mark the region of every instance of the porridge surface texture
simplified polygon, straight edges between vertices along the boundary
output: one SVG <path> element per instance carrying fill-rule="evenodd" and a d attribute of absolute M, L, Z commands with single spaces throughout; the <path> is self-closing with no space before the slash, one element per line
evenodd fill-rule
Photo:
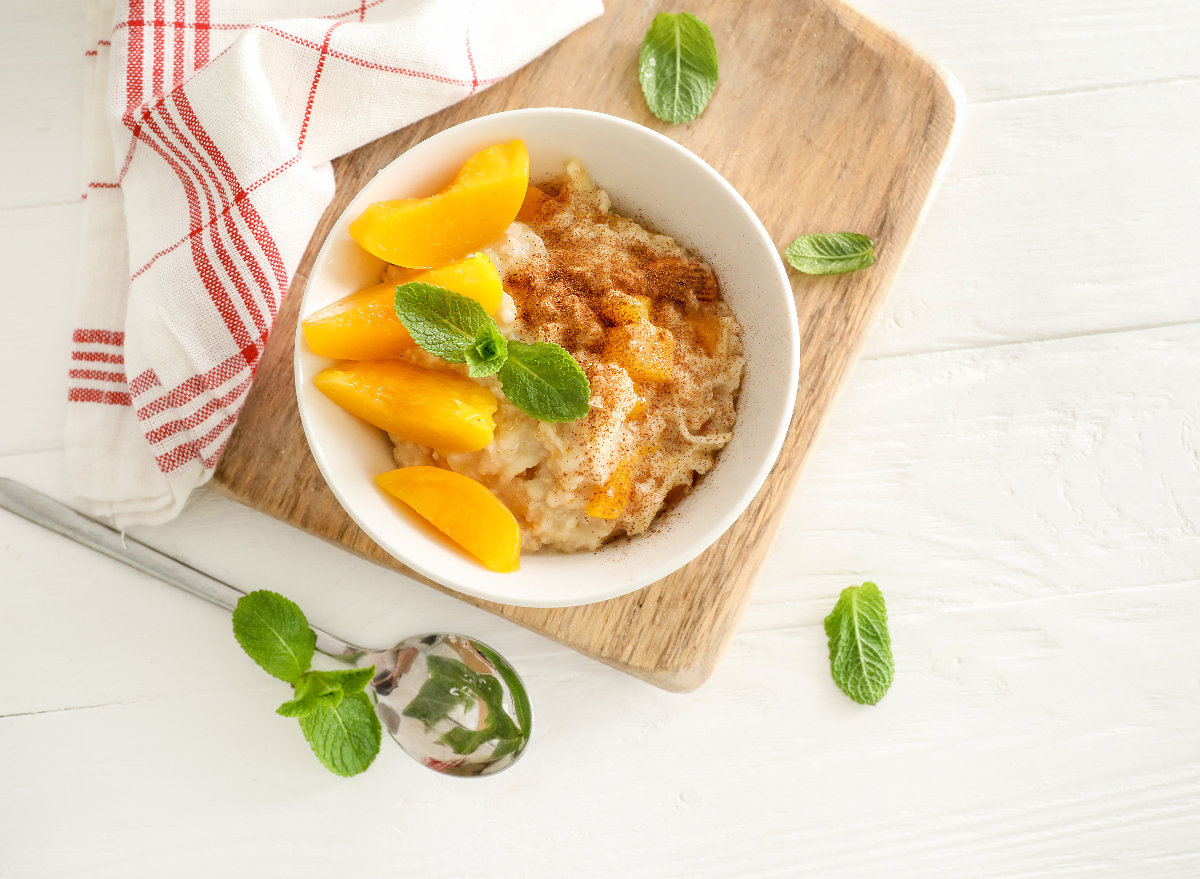
<path fill-rule="evenodd" d="M 477 379 L 497 396 L 495 440 L 484 449 L 468 453 L 443 453 L 392 437 L 398 466 L 431 465 L 444 466 L 479 480 L 508 506 L 521 526 L 523 551 L 552 550 L 568 552 L 598 549 L 608 538 L 645 533 L 658 513 L 688 494 L 696 478 L 712 469 L 717 454 L 731 439 L 744 362 L 740 326 L 721 297 L 712 269 L 668 238 L 611 213 L 608 195 L 594 184 L 578 161 L 570 162 L 559 192 L 550 195 L 532 185 L 517 220 L 485 251 L 499 269 L 506 292 L 496 318 L 504 336 L 528 342 L 549 341 L 565 347 L 581 365 L 591 386 L 589 415 L 569 423 L 538 422 L 509 403 L 495 377 Z M 416 348 L 405 357 L 421 365 L 465 371 Z M 402 281 L 402 270 L 388 266 L 383 281 Z"/>

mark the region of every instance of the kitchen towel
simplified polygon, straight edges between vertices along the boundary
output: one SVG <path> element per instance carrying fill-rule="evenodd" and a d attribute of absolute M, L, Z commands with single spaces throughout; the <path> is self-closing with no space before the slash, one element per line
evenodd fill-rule
<path fill-rule="evenodd" d="M 91 4 L 85 92 L 86 172 L 81 285 L 72 340 L 65 438 L 68 484 L 95 514 L 112 517 L 117 525 L 164 522 L 177 515 L 192 490 L 211 476 L 240 411 L 278 308 L 318 221 L 335 193 L 330 159 L 444 108 L 502 79 L 602 12 L 600 0 L 359 0 L 112 0 Z"/>

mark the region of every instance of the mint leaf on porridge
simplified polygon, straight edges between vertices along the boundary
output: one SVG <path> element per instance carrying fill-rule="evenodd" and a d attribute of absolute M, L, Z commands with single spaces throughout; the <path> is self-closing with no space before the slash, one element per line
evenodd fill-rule
<path fill-rule="evenodd" d="M 699 116 L 713 95 L 718 79 L 718 59 L 715 41 L 709 26 L 690 13 L 658 13 L 645 35 L 639 58 L 639 80 L 649 109 L 658 118 L 673 124 L 689 122 Z"/>
<path fill-rule="evenodd" d="M 479 303 L 470 298 L 438 286 L 417 282 L 397 285 L 394 306 L 397 316 L 414 340 L 423 349 L 451 363 L 464 363 L 469 361 L 468 349 L 475 344 L 481 331 L 496 327 L 493 319 Z"/>
<path fill-rule="evenodd" d="M 582 369 L 567 350 L 553 343 L 541 342 L 530 344 L 504 338 L 491 316 L 473 299 L 440 287 L 418 282 L 397 285 L 394 308 L 398 317 L 420 348 L 450 362 L 467 364 L 470 377 L 476 378 L 497 374 L 510 401 L 525 413 L 541 421 L 556 422 L 573 421 L 587 414 L 591 388 Z"/>
<path fill-rule="evenodd" d="M 787 247 L 785 254 L 788 263 L 800 272 L 816 275 L 833 275 L 846 273 L 870 266 L 874 263 L 874 242 L 867 236 L 854 233 L 834 233 L 800 236 Z"/>
<path fill-rule="evenodd" d="M 494 323 L 481 329 L 473 342 L 466 350 L 466 359 L 471 377 L 476 378 L 495 374 L 501 368 L 507 357 L 507 342 Z"/>
<path fill-rule="evenodd" d="M 508 344 L 508 358 L 498 372 L 498 377 L 509 400 L 525 413 L 541 421 L 554 422 L 573 421 L 586 415 L 589 410 L 588 402 L 591 395 L 588 379 L 579 365 L 565 349 L 553 343 L 541 342 L 531 344 L 510 340 Z"/>
<path fill-rule="evenodd" d="M 843 590 L 833 610 L 823 623 L 829 642 L 832 677 L 840 689 L 857 703 L 874 705 L 884 696 L 893 681 L 894 669 L 885 603 L 881 592 L 874 583 L 866 582 L 859 586 L 852 586 Z"/>

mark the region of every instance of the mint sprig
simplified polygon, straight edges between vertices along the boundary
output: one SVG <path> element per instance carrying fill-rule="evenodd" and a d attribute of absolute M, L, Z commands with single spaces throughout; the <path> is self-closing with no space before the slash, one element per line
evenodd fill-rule
<path fill-rule="evenodd" d="M 560 346 L 546 342 L 530 344 L 504 338 L 490 315 L 474 300 L 444 288 L 418 282 L 397 285 L 394 305 L 397 316 L 417 344 L 426 351 L 452 363 L 467 363 L 471 378 L 496 374 L 510 402 L 527 414 L 541 421 L 560 422 L 576 420 L 587 414 L 591 391 L 586 375 L 570 353 Z"/>
<path fill-rule="evenodd" d="M 426 351 L 452 363 L 468 363 L 472 377 L 494 374 L 503 360 L 505 341 L 491 317 L 477 301 L 439 286 L 416 282 L 396 286 L 394 309 L 398 317 L 416 343 Z M 493 362 L 496 368 L 485 371 Z"/>
<path fill-rule="evenodd" d="M 874 583 L 866 582 L 859 586 L 852 586 L 843 590 L 834 608 L 823 624 L 829 640 L 831 668 L 834 681 L 843 692 L 858 703 L 873 705 L 883 698 L 893 681 L 894 667 L 885 603 L 881 592 Z"/>
<path fill-rule="evenodd" d="M 718 55 L 711 29 L 692 13 L 658 13 L 645 35 L 639 57 L 639 79 L 648 108 L 658 118 L 673 124 L 689 122 L 699 116 L 713 95 L 718 79 Z"/>
<path fill-rule="evenodd" d="M 238 642 L 252 659 L 272 675 L 294 685 L 295 695 L 276 709 L 278 714 L 299 719 L 302 730 L 316 756 L 330 771 L 342 776 L 352 776 L 367 768 L 378 752 L 381 740 L 381 726 L 365 688 L 374 675 L 374 666 L 331 671 L 309 670 L 315 647 L 315 635 L 309 627 L 305 615 L 295 603 L 274 592 L 259 590 L 241 597 L 233 613 L 233 631 Z"/>
<path fill-rule="evenodd" d="M 369 667 L 334 671 L 310 671 L 303 675 L 296 685 L 296 698 L 282 704 L 275 712 L 282 716 L 295 717 L 303 717 L 323 706 L 336 707 L 345 696 L 363 691 L 374 675 L 374 666 Z"/>
<path fill-rule="evenodd" d="M 855 233 L 832 233 L 801 236 L 790 243 L 785 252 L 786 259 L 792 267 L 803 273 L 817 275 L 837 275 L 868 267 L 875 262 L 874 243 L 868 236 Z"/>
<path fill-rule="evenodd" d="M 495 374 L 500 370 L 508 356 L 508 343 L 493 322 L 479 331 L 471 344 L 466 348 L 466 359 L 471 377 L 476 378 Z"/>

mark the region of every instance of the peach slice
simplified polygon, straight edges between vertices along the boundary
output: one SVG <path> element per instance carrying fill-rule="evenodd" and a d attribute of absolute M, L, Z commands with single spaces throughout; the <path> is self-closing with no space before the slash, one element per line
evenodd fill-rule
<path fill-rule="evenodd" d="M 674 363 L 675 341 L 673 334 L 667 329 L 658 327 L 648 321 L 643 320 L 635 323 L 623 324 L 606 330 L 606 341 L 600 357 L 621 366 L 634 381 L 655 384 L 664 384 L 670 381 Z"/>
<path fill-rule="evenodd" d="M 382 488 L 402 501 L 490 569 L 500 573 L 518 571 L 520 563 L 520 529 L 513 514 L 482 483 L 456 472 L 431 466 L 415 466 L 396 469 L 374 477 Z"/>
<path fill-rule="evenodd" d="M 540 217 L 550 199 L 538 186 L 530 185 L 527 189 L 525 196 L 516 218 L 524 222 L 529 222 Z"/>
<path fill-rule="evenodd" d="M 597 487 L 590 498 L 585 511 L 588 516 L 609 520 L 618 519 L 629 501 L 632 493 L 632 474 L 640 459 L 639 455 L 635 453 L 622 460 L 604 485 Z"/>
<path fill-rule="evenodd" d="M 488 147 L 469 159 L 449 186 L 434 196 L 374 202 L 349 227 L 350 236 L 369 252 L 393 264 L 413 268 L 431 268 L 444 266 L 493 242 L 514 221 L 525 197 L 529 179 L 529 156 L 523 140 Z"/>
<path fill-rule="evenodd" d="M 342 364 L 323 371 L 314 378 L 315 386 L 350 413 L 400 438 L 447 452 L 467 452 L 480 450 L 492 442 L 494 432 L 493 414 L 498 406 L 492 391 L 453 371 L 426 369 L 398 360 L 368 360 Z"/>
<path fill-rule="evenodd" d="M 722 323 L 720 319 L 714 315 L 706 314 L 700 314 L 690 319 L 697 343 L 709 358 L 715 356 L 721 339 Z"/>
<path fill-rule="evenodd" d="M 639 394 L 633 407 L 626 416 L 625 421 L 634 421 L 639 420 L 645 416 L 648 410 L 648 404 L 646 398 Z"/>
<path fill-rule="evenodd" d="M 585 511 L 588 516 L 611 520 L 618 519 L 631 499 L 633 487 L 633 474 L 642 460 L 657 451 L 660 447 L 658 443 L 644 444 L 621 460 L 607 481 L 593 491 Z M 639 398 L 639 405 L 643 401 Z"/>
<path fill-rule="evenodd" d="M 415 344 L 393 310 L 396 283 L 384 283 L 353 294 L 315 313 L 301 323 L 308 346 L 316 354 L 337 359 L 354 360 L 381 359 L 398 357 Z M 494 265 L 485 254 L 479 253 L 445 267 L 413 275 L 405 282 L 420 282 L 439 286 L 475 299 L 492 315 L 498 309 L 503 291 L 502 281 Z"/>
<path fill-rule="evenodd" d="M 618 325 L 631 324 L 649 320 L 650 298 L 645 296 L 632 296 L 617 292 L 613 292 L 599 298 L 597 305 L 599 311 L 609 320 Z"/>

